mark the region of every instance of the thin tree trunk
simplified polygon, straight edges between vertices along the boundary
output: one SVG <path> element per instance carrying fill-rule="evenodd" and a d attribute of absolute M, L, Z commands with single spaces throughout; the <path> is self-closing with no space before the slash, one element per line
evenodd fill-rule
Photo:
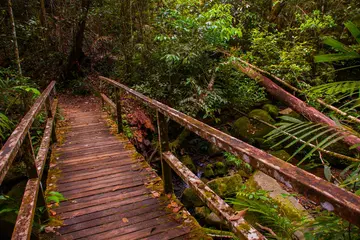
<path fill-rule="evenodd" d="M 12 4 L 11 0 L 8 0 L 8 10 L 11 24 L 13 37 L 14 47 L 14 51 L 17 65 L 18 69 L 19 75 L 22 75 L 21 65 L 20 61 L 19 52 L 18 46 L 16 33 L 15 22 L 12 9 Z"/>
<path fill-rule="evenodd" d="M 296 111 L 312 122 L 321 123 L 328 125 L 328 126 L 338 128 L 338 126 L 335 122 L 325 115 L 316 109 L 310 106 L 301 100 L 292 95 L 283 89 L 268 78 L 262 75 L 258 72 L 247 66 L 246 67 L 236 62 L 232 62 L 239 70 L 247 75 L 251 78 L 257 80 L 261 86 L 262 86 L 273 96 L 279 100 L 283 102 Z M 345 137 L 341 140 L 349 146 L 353 146 L 360 143 L 360 138 L 348 131 L 342 131 L 339 133 Z M 360 146 L 356 148 L 360 152 Z"/>
<path fill-rule="evenodd" d="M 40 0 L 40 5 L 41 9 L 40 14 L 40 19 L 41 25 L 44 29 L 46 26 L 46 15 L 45 2 L 44 0 Z"/>

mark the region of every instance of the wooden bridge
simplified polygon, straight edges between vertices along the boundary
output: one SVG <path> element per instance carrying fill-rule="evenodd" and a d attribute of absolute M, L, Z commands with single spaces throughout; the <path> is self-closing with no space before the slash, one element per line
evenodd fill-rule
<path fill-rule="evenodd" d="M 55 210 L 65 224 L 59 229 L 59 239 L 203 239 L 207 238 L 185 209 L 173 211 L 168 207 L 180 205 L 172 195 L 172 171 L 178 175 L 190 186 L 209 208 L 219 216 L 237 236 L 243 239 L 266 239 L 263 235 L 248 223 L 217 195 L 170 152 L 168 139 L 167 118 L 173 120 L 222 149 L 232 153 L 258 169 L 318 203 L 326 209 L 360 227 L 360 200 L 357 196 L 313 175 L 226 134 L 163 104 L 147 97 L 111 79 L 100 77 L 100 81 L 113 87 L 116 93 L 115 103 L 103 93 L 100 94 L 104 104 L 108 104 L 115 111 L 117 118 L 117 132 L 122 133 L 121 104 L 121 92 L 125 91 L 156 111 L 158 132 L 162 159 L 162 182 L 141 157 L 137 157 L 134 147 L 125 138 L 110 134 L 100 110 L 85 111 L 82 107 L 66 107 L 65 116 L 69 123 L 63 130 L 67 130 L 65 142 L 54 150 L 59 154 L 58 163 L 61 174 L 57 184 L 59 190 L 68 199 Z M 22 147 L 22 159 L 26 163 L 29 177 L 13 234 L 11 239 L 30 239 L 36 205 L 46 206 L 43 187 L 41 181 L 48 157 L 48 152 L 52 142 L 56 142 L 55 126 L 54 122 L 57 105 L 55 90 L 55 82 L 52 82 L 37 100 L 2 148 L 0 154 L 0 183 L 2 182 L 16 156 Z M 29 130 L 36 116 L 44 108 L 47 114 L 46 126 L 39 150 L 35 157 Z M 163 185 L 164 194 L 161 195 L 148 186 Z"/>

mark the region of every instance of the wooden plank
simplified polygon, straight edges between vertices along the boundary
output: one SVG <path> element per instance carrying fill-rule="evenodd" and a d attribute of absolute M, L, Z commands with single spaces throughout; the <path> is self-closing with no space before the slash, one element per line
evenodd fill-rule
<path fill-rule="evenodd" d="M 17 218 L 12 236 L 12 240 L 25 240 L 30 239 L 31 231 L 34 217 L 36 209 L 36 205 L 39 189 L 39 180 L 36 178 L 32 179 L 29 179 L 27 183 L 22 201 Z"/>
<path fill-rule="evenodd" d="M 0 184 L 1 184 L 7 172 L 11 165 L 21 146 L 23 141 L 31 126 L 36 116 L 41 110 L 44 104 L 46 99 L 49 95 L 55 85 L 55 80 L 48 85 L 41 95 L 35 102 L 31 108 L 18 125 L 6 142 L 2 148 L 0 152 Z"/>
<path fill-rule="evenodd" d="M 71 189 L 73 187 L 80 186 L 85 185 L 83 186 L 95 184 L 99 181 L 105 181 L 109 180 L 120 181 L 137 177 L 141 179 L 145 179 L 146 174 L 136 174 L 136 176 L 135 177 L 133 173 L 119 173 L 117 174 L 107 175 L 100 177 L 96 178 L 92 178 L 80 181 L 77 181 L 76 184 L 71 183 L 73 182 L 65 183 L 58 183 L 57 185 L 61 188 L 67 189 Z"/>
<path fill-rule="evenodd" d="M 133 188 L 134 187 L 143 185 L 143 181 L 141 179 L 139 180 L 134 180 L 124 183 L 124 181 L 121 185 L 117 182 L 110 182 L 100 183 L 100 182 L 96 185 L 95 185 L 88 187 L 83 187 L 80 189 L 76 189 L 62 192 L 64 196 L 66 196 L 70 198 L 78 198 L 74 196 L 84 196 L 84 195 L 89 193 L 89 192 L 93 193 L 94 190 L 99 190 L 100 188 L 102 193 L 103 192 L 107 190 L 110 192 L 113 192 L 117 190 L 129 188 Z"/>
<path fill-rule="evenodd" d="M 92 207 L 95 206 L 95 208 L 102 204 L 111 202 L 120 201 L 131 198 L 135 196 L 146 195 L 144 194 L 149 194 L 148 190 L 144 188 L 133 192 L 123 193 L 124 194 L 119 194 L 112 196 L 108 196 L 106 195 L 99 199 L 93 200 L 88 202 L 78 203 L 72 205 L 66 206 L 62 206 L 56 210 L 60 213 L 70 212 L 72 211 L 79 210 Z M 132 187 L 118 186 L 120 188 L 113 191 L 106 191 L 108 192 L 114 192 L 114 191 L 126 188 L 130 188 Z"/>
<path fill-rule="evenodd" d="M 121 201 L 115 202 L 111 202 L 94 207 L 90 207 L 90 208 L 75 210 L 77 211 L 68 212 L 61 214 L 61 218 L 64 219 L 71 218 L 83 215 L 92 214 L 96 212 L 97 212 L 120 206 L 125 205 L 131 204 L 132 202 L 142 200 L 149 199 L 149 197 L 145 195 L 139 195 L 141 196 L 134 197 Z"/>
<path fill-rule="evenodd" d="M 105 222 L 109 219 L 99 219 L 99 222 L 94 222 L 100 223 L 101 221 L 101 225 L 93 226 L 93 224 L 85 225 L 86 229 L 70 233 L 72 234 L 66 234 L 63 236 L 67 239 L 73 239 L 82 238 L 109 231 L 138 223 L 145 221 L 151 221 L 155 218 L 157 218 L 168 214 L 164 211 L 156 211 L 150 208 L 150 212 L 144 212 L 144 209 L 137 209 L 137 216 L 132 216 L 129 214 L 120 214 L 111 216 L 110 222 Z M 126 218 L 128 222 L 121 220 L 124 218 Z"/>
<path fill-rule="evenodd" d="M 139 221 L 141 219 L 151 219 L 148 217 L 156 217 L 160 216 L 165 215 L 164 209 L 159 209 L 159 205 L 156 201 L 154 204 L 143 206 L 139 208 L 132 208 L 131 210 L 123 211 L 116 211 L 115 213 L 99 218 L 83 222 L 68 226 L 63 226 L 60 231 L 61 234 L 67 234 L 71 233 L 72 237 L 75 237 L 73 233 L 76 232 L 77 235 L 80 234 L 84 236 L 94 234 L 100 231 L 94 231 L 93 227 L 102 225 L 100 226 L 105 229 L 106 224 L 113 223 L 113 222 L 122 221 L 123 218 L 127 218 L 129 222 L 128 221 L 128 225 L 132 224 Z M 84 231 L 88 233 L 80 233 Z M 112 227 L 108 227 L 109 230 Z"/>
<path fill-rule="evenodd" d="M 76 216 L 73 218 L 66 219 L 64 220 L 65 228 L 67 227 L 65 226 L 71 226 L 75 227 L 79 224 L 89 221 L 96 221 L 97 223 L 97 219 L 99 219 L 103 217 L 109 216 L 120 213 L 125 213 L 129 211 L 133 211 L 140 208 L 144 208 L 153 205 L 157 205 L 155 206 L 161 207 L 157 199 L 149 198 L 145 198 L 147 199 L 133 199 L 133 201 L 127 204 L 124 204 L 120 206 L 116 207 L 114 207 L 104 210 L 85 215 L 80 216 Z"/>
<path fill-rule="evenodd" d="M 95 155 L 86 157 L 85 159 L 81 157 L 64 158 L 64 160 L 60 155 L 59 159 L 63 162 L 61 163 L 67 164 L 71 163 L 82 162 L 85 160 L 89 161 L 92 160 L 99 160 L 106 157 L 116 156 L 121 155 L 125 155 L 131 152 L 128 152 L 128 153 L 123 150 L 117 150 L 119 151 L 114 151 L 112 152 Z"/>
<path fill-rule="evenodd" d="M 100 161 L 102 162 L 97 161 L 84 164 L 74 165 L 68 166 L 70 165 L 62 165 L 62 173 L 72 172 L 88 170 L 95 169 L 105 168 L 109 168 L 113 166 L 118 166 L 131 165 L 135 164 L 134 160 L 127 158 L 120 159 L 122 158 L 110 158 L 102 160 Z M 100 164 L 103 164 L 107 166 L 105 167 L 101 166 Z"/>
<path fill-rule="evenodd" d="M 76 204 L 78 203 L 82 203 L 89 202 L 95 200 L 101 199 L 105 197 L 107 197 L 116 196 L 121 194 L 139 191 L 144 189 L 142 185 L 138 185 L 140 186 L 131 187 L 131 188 L 118 189 L 115 191 L 108 191 L 101 193 L 91 195 L 79 198 L 74 199 L 73 201 L 69 201 L 63 202 L 61 203 L 61 207 L 63 207 Z"/>
<path fill-rule="evenodd" d="M 156 227 L 156 229 L 162 229 L 165 231 L 170 228 L 178 226 L 179 225 L 173 222 L 169 222 L 168 216 L 164 216 L 162 217 L 156 218 L 149 221 L 143 219 L 144 221 L 134 224 L 126 226 L 109 231 L 97 234 L 90 236 L 86 236 L 86 238 L 78 238 L 81 239 L 94 240 L 109 239 L 107 238 L 116 239 L 127 239 L 125 240 L 134 239 L 138 239 L 145 236 L 150 235 L 153 228 Z"/>
<path fill-rule="evenodd" d="M 170 229 L 165 232 L 157 233 L 159 232 L 154 231 L 150 234 L 152 235 L 141 239 L 152 240 L 159 240 L 157 239 L 167 240 L 177 238 L 178 238 L 183 240 L 188 239 L 184 236 L 188 235 L 191 230 L 189 228 L 181 227 L 182 228 L 177 227 L 179 228 L 174 228 Z M 182 238 L 179 238 L 180 237 Z"/>
<path fill-rule="evenodd" d="M 265 239 L 265 237 L 259 232 L 249 224 L 247 223 L 243 217 L 237 220 L 232 220 L 232 217 L 236 214 L 234 210 L 222 199 L 212 190 L 205 184 L 193 173 L 182 163 L 170 152 L 163 153 L 163 157 L 170 166 L 196 193 L 205 204 L 224 221 L 228 226 L 239 238 L 248 239 Z"/>

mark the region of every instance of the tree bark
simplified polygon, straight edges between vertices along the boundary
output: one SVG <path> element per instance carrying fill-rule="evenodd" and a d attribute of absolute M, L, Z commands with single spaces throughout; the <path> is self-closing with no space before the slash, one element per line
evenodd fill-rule
<path fill-rule="evenodd" d="M 262 75 L 258 72 L 247 66 L 243 66 L 239 63 L 233 62 L 233 63 L 239 70 L 247 75 L 251 78 L 257 80 L 261 86 L 262 86 L 273 96 L 279 100 L 285 103 L 297 112 L 302 115 L 310 121 L 318 123 L 322 123 L 334 128 L 335 132 L 339 126 L 335 122 L 325 115 L 316 109 L 310 106 L 301 100 L 292 95 L 283 89 L 268 78 Z M 345 137 L 341 140 L 349 146 L 353 146 L 360 143 L 360 138 L 356 136 L 350 132 L 346 131 L 340 131 L 341 135 Z M 356 148 L 360 152 L 360 146 Z"/>
<path fill-rule="evenodd" d="M 80 65 L 85 55 L 82 48 L 83 48 L 83 44 L 84 40 L 86 23 L 89 10 L 90 6 L 92 0 L 82 0 L 82 10 L 81 8 L 82 15 L 77 25 L 77 29 L 75 38 L 72 47 L 71 51 L 68 58 L 68 62 L 64 75 L 64 81 L 67 81 L 74 78 L 75 77 L 74 72 L 78 72 L 79 70 L 78 66 Z"/>
<path fill-rule="evenodd" d="M 21 63 L 20 61 L 18 45 L 16 31 L 15 22 L 12 9 L 12 1 L 10 0 L 8 0 L 8 10 L 11 24 L 12 30 L 13 39 L 14 45 L 14 50 L 16 61 L 17 66 L 19 74 L 20 75 L 22 75 Z"/>
<path fill-rule="evenodd" d="M 46 26 L 46 13 L 45 4 L 45 0 L 40 0 L 40 9 L 41 7 L 40 11 L 41 9 L 40 14 L 40 19 L 41 25 L 44 29 Z"/>

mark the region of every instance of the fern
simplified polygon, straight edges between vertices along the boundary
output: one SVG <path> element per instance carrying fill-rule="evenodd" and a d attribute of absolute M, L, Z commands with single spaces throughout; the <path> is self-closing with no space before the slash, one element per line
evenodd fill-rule
<path fill-rule="evenodd" d="M 344 133 L 347 132 L 340 127 L 331 127 L 319 123 L 305 122 L 299 120 L 291 117 L 279 117 L 284 121 L 276 124 L 277 128 L 273 130 L 265 136 L 266 141 L 275 140 L 279 141 L 271 147 L 273 148 L 281 144 L 286 144 L 285 148 L 289 148 L 295 144 L 302 144 L 293 154 L 288 160 L 292 159 L 292 158 L 298 154 L 307 147 L 309 147 L 312 149 L 299 161 L 298 165 L 300 165 L 306 160 L 310 158 L 316 151 L 321 150 L 321 151 L 334 156 L 352 161 L 360 161 L 360 159 L 355 159 L 336 153 L 330 152 L 325 149 L 334 144 L 344 138 Z"/>
<path fill-rule="evenodd" d="M 7 137 L 7 136 L 11 131 L 13 127 L 14 124 L 7 118 L 8 117 L 1 113 L 0 114 L 0 133 L 1 141 L 4 141 Z"/>
<path fill-rule="evenodd" d="M 243 186 L 242 190 L 237 193 L 236 199 L 232 198 L 227 199 L 227 202 L 233 205 L 237 209 L 247 209 L 247 212 L 252 213 L 260 224 L 271 228 L 277 235 L 276 239 L 291 239 L 291 237 L 297 228 L 296 224 L 281 211 L 276 203 L 272 199 L 267 196 L 267 192 L 263 190 L 259 190 L 253 191 Z M 275 237 L 269 234 L 268 239 Z"/>

